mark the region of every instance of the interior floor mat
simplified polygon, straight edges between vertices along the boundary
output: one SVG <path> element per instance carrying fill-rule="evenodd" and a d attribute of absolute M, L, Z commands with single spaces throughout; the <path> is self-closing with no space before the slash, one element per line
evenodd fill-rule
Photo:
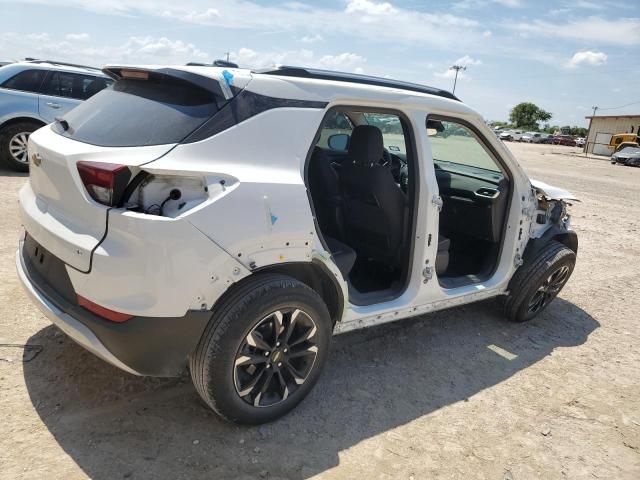
<path fill-rule="evenodd" d="M 375 291 L 386 290 L 391 288 L 398 283 L 401 277 L 401 273 L 399 269 L 392 269 L 387 266 L 369 259 L 362 259 L 358 257 L 349 275 L 349 279 L 354 288 L 362 293 L 366 293 Z"/>

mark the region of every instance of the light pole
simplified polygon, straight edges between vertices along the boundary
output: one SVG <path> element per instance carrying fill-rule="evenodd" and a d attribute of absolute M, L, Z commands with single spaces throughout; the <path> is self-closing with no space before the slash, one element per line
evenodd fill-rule
<path fill-rule="evenodd" d="M 456 65 L 454 65 L 450 67 L 450 70 L 455 70 L 455 76 L 454 80 L 453 91 L 452 93 L 455 94 L 455 90 L 457 82 L 458 74 L 460 70 L 466 70 L 466 66 Z"/>

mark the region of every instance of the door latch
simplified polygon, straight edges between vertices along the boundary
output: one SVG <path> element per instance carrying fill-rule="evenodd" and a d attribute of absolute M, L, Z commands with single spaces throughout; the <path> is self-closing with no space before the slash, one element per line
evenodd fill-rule
<path fill-rule="evenodd" d="M 439 213 L 441 211 L 443 206 L 443 202 L 442 198 L 438 195 L 434 195 L 432 198 L 432 203 L 436 208 Z"/>

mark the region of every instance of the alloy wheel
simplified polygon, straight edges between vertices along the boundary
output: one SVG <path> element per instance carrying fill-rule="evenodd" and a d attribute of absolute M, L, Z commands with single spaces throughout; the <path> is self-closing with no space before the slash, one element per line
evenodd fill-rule
<path fill-rule="evenodd" d="M 255 325 L 244 339 L 236 355 L 234 363 L 234 382 L 237 393 L 246 402 L 256 407 L 269 407 L 284 401 L 299 388 L 303 385 L 313 368 L 318 352 L 316 339 L 317 327 L 310 315 L 300 309 L 292 308 L 278 310 L 268 315 Z"/>
<path fill-rule="evenodd" d="M 18 162 L 28 164 L 28 153 L 27 151 L 28 139 L 30 132 L 19 132 L 12 137 L 9 142 L 9 151 L 13 159 Z"/>
<path fill-rule="evenodd" d="M 536 291 L 532 297 L 528 307 L 528 312 L 534 314 L 543 309 L 555 297 L 565 284 L 569 277 L 569 267 L 565 265 L 557 269 L 549 275 Z"/>

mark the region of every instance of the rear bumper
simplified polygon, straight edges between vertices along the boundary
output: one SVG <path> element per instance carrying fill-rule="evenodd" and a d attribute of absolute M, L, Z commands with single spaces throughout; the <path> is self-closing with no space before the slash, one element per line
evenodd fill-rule
<path fill-rule="evenodd" d="M 169 377 L 180 375 L 186 366 L 189 354 L 195 349 L 211 315 L 211 311 L 190 311 L 183 317 L 135 317 L 123 323 L 114 323 L 101 318 L 67 300 L 43 279 L 24 252 L 24 242 L 21 242 L 20 247 L 16 254 L 16 265 L 18 276 L 27 294 L 47 318 L 81 346 L 107 362 L 127 372 L 138 375 Z"/>

